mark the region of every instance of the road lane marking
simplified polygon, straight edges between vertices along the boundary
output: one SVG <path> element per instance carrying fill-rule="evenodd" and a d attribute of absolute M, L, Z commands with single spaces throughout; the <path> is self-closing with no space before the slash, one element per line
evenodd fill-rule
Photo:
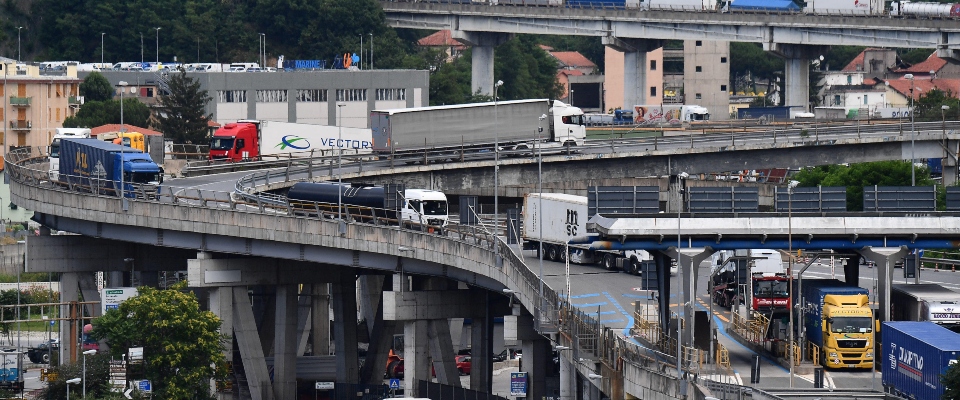
<path fill-rule="evenodd" d="M 599 293 L 590 293 L 592 294 L 588 294 L 576 295 L 570 296 L 571 299 L 580 299 L 585 298 L 601 296 L 600 295 Z"/>
<path fill-rule="evenodd" d="M 572 305 L 578 308 L 592 307 L 596 307 L 603 306 L 609 304 L 606 302 L 601 302 L 597 303 L 592 303 L 572 304 Z"/>

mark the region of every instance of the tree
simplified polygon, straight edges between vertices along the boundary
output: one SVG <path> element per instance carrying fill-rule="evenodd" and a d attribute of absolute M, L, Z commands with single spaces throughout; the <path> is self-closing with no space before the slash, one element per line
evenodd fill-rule
<path fill-rule="evenodd" d="M 107 100 L 105 101 L 95 101 L 85 102 L 75 116 L 67 117 L 64 121 L 62 126 L 70 128 L 81 127 L 91 128 L 107 124 L 119 124 L 121 120 L 120 100 Z M 145 104 L 134 98 L 123 98 L 123 124 L 141 127 L 147 127 L 150 119 L 150 110 Z"/>
<path fill-rule="evenodd" d="M 96 354 L 91 356 L 86 356 L 86 390 L 88 399 L 117 399 L 122 398 L 119 393 L 112 393 L 109 381 L 110 370 L 109 365 L 110 357 L 106 354 Z M 83 366 L 83 359 L 79 361 L 55 367 L 56 378 L 48 382 L 45 388 L 38 394 L 37 398 L 42 399 L 61 400 L 65 398 L 68 385 L 66 381 L 75 378 L 84 378 Z M 69 385 L 72 393 L 71 398 L 81 399 L 80 385 Z"/>
<path fill-rule="evenodd" d="M 151 380 L 155 397 L 166 399 L 192 399 L 211 398 L 209 391 L 209 379 L 219 378 L 225 364 L 223 353 L 225 340 L 218 332 L 221 322 L 212 312 L 201 310 L 196 295 L 191 292 L 184 292 L 187 283 L 183 282 L 165 290 L 140 286 L 138 296 L 127 300 L 93 321 L 94 330 L 91 334 L 94 339 L 105 340 L 109 347 L 111 356 L 119 360 L 129 347 L 144 347 L 145 378 Z"/>
<path fill-rule="evenodd" d="M 933 89 L 919 96 L 915 105 L 916 110 L 915 117 L 916 121 L 927 121 L 956 120 L 959 112 L 960 114 L 960 100 L 957 99 L 957 94 L 949 91 L 945 91 L 938 89 Z M 949 110 L 944 111 L 941 107 L 945 105 L 949 107 Z"/>
<path fill-rule="evenodd" d="M 847 190 L 847 211 L 863 211 L 863 187 L 876 185 L 885 186 L 911 186 L 911 163 L 907 161 L 881 161 L 879 162 L 863 163 L 847 165 L 827 165 L 804 169 L 795 175 L 794 179 L 800 182 L 799 186 L 807 187 L 824 186 L 845 186 Z M 931 186 L 935 183 L 930 177 L 929 169 L 925 167 L 917 167 L 915 173 L 917 186 Z"/>
<path fill-rule="evenodd" d="M 79 86 L 79 93 L 83 96 L 85 101 L 104 101 L 112 99 L 114 92 L 113 87 L 107 79 L 101 74 L 95 71 L 88 75 Z"/>
<path fill-rule="evenodd" d="M 941 383 L 944 387 L 944 392 L 941 397 L 942 400 L 960 400 L 960 363 L 955 363 L 950 366 L 940 378 Z"/>
<path fill-rule="evenodd" d="M 212 100 L 205 90 L 201 90 L 199 81 L 187 76 L 182 69 L 177 73 L 173 73 L 168 83 L 169 94 L 159 96 L 159 103 L 156 128 L 163 133 L 165 137 L 173 140 L 177 143 L 201 143 L 207 134 L 208 124 L 212 116 L 204 113 L 205 107 Z"/>

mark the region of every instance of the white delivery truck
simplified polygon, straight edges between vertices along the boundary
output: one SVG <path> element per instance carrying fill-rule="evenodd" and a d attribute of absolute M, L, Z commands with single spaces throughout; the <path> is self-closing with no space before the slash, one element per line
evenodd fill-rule
<path fill-rule="evenodd" d="M 59 173 L 60 141 L 64 138 L 91 138 L 91 129 L 87 128 L 56 128 L 54 136 L 48 150 L 49 166 L 49 176 L 51 181 L 58 181 Z"/>
<path fill-rule="evenodd" d="M 960 332 L 960 293 L 954 291 L 937 284 L 893 284 L 891 290 L 891 321 L 930 321 L 956 332 Z"/>
<path fill-rule="evenodd" d="M 709 111 L 704 107 L 696 105 L 659 105 L 634 105 L 634 122 L 638 125 L 660 125 L 665 124 L 678 125 L 684 123 L 700 121 L 708 121 L 710 117 Z"/>
<path fill-rule="evenodd" d="M 544 258 L 553 261 L 563 261 L 567 255 L 565 249 L 569 241 L 577 237 L 587 236 L 586 224 L 589 219 L 587 197 L 557 193 L 529 193 L 524 196 L 522 230 L 523 249 L 539 251 L 541 242 L 543 244 Z M 599 264 L 610 271 L 618 268 L 618 259 L 623 258 L 619 263 L 626 272 L 637 273 L 637 264 L 652 259 L 648 252 L 642 250 L 632 251 L 600 251 L 588 249 L 588 245 L 570 245 L 569 250 L 569 261 L 578 264 Z"/>

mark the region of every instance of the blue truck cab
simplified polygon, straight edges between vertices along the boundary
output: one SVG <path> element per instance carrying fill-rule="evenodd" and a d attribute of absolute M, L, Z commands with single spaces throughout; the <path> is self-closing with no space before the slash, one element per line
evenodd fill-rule
<path fill-rule="evenodd" d="M 164 171 L 146 154 L 139 150 L 95 139 L 66 138 L 61 140 L 59 174 L 58 179 L 62 183 L 87 189 L 94 193 L 118 195 L 121 181 L 121 170 L 123 175 L 124 195 L 129 198 L 156 198 Z"/>

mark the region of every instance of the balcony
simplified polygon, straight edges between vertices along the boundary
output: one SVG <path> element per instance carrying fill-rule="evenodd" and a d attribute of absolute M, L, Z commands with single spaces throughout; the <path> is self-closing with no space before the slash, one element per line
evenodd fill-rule
<path fill-rule="evenodd" d="M 21 97 L 11 96 L 10 99 L 10 104 L 13 106 L 20 106 L 25 107 L 30 106 L 32 101 L 32 97 Z"/>
<path fill-rule="evenodd" d="M 72 96 L 68 97 L 68 105 L 71 106 L 81 106 L 83 103 L 83 97 L 81 96 Z"/>
<path fill-rule="evenodd" d="M 30 130 L 32 127 L 32 121 L 18 120 L 14 121 L 10 121 L 10 128 L 14 130 Z"/>

